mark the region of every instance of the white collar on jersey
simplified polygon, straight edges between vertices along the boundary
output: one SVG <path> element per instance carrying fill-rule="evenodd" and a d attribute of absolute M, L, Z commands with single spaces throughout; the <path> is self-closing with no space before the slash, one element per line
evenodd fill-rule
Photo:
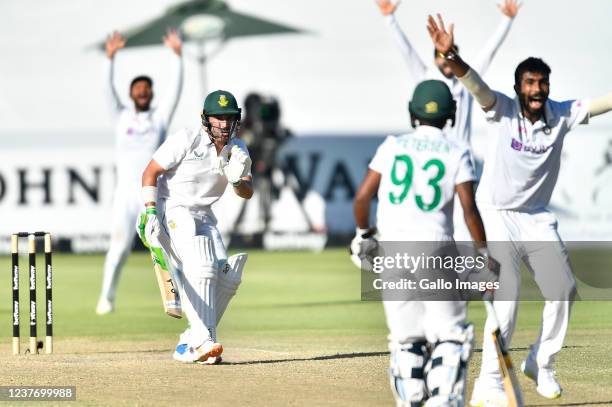
<path fill-rule="evenodd" d="M 415 133 L 420 136 L 431 137 L 435 137 L 444 136 L 444 134 L 442 130 L 436 127 L 425 125 L 420 125 L 415 129 Z"/>

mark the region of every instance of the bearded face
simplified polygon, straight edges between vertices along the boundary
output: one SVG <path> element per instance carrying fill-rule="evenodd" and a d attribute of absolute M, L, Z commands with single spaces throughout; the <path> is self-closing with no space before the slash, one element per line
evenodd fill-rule
<path fill-rule="evenodd" d="M 151 85 L 146 80 L 142 80 L 134 83 L 130 90 L 130 96 L 134 103 L 137 111 L 148 111 L 150 107 L 153 96 L 153 91 Z"/>
<path fill-rule="evenodd" d="M 544 113 L 544 109 L 545 103 L 548 98 L 550 90 L 549 79 L 548 75 L 537 72 L 530 72 L 528 71 L 523 73 L 520 84 L 514 86 L 527 117 L 528 116 L 536 120 L 540 118 Z"/>

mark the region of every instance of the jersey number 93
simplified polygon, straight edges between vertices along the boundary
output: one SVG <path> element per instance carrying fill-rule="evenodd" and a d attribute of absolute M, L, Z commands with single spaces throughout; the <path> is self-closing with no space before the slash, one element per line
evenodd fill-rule
<path fill-rule="evenodd" d="M 413 182 L 414 174 L 414 165 L 412 159 L 407 155 L 396 155 L 391 171 L 391 182 L 399 188 L 395 191 L 400 193 L 397 196 L 394 192 L 389 192 L 389 198 L 391 203 L 397 205 L 402 204 L 406 198 Z M 438 183 L 441 181 L 445 174 L 445 165 L 438 159 L 430 159 L 423 165 L 422 170 L 426 173 L 430 167 L 435 167 L 435 172 L 431 178 L 429 178 L 427 183 L 433 190 L 433 197 L 431 202 L 425 202 L 425 199 L 419 194 L 415 194 L 415 202 L 419 209 L 426 212 L 435 210 L 440 203 L 442 196 L 442 191 Z"/>

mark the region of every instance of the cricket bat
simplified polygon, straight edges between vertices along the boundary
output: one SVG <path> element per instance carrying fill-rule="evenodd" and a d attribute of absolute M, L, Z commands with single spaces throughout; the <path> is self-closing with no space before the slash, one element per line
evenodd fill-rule
<path fill-rule="evenodd" d="M 521 392 L 516 374 L 513 368 L 511 359 L 503 339 L 500 329 L 499 324 L 492 301 L 488 300 L 484 300 L 484 301 L 488 316 L 494 321 L 494 327 L 491 334 L 497 354 L 500 371 L 505 392 L 508 398 L 508 407 L 523 407 L 524 405 Z"/>
<path fill-rule="evenodd" d="M 154 269 L 161 296 L 164 309 L 167 315 L 178 319 L 182 318 L 182 311 L 180 299 L 178 291 L 175 286 L 171 276 L 168 270 L 167 264 L 164 258 L 162 249 L 158 247 L 150 247 L 150 252 L 154 265 Z"/>

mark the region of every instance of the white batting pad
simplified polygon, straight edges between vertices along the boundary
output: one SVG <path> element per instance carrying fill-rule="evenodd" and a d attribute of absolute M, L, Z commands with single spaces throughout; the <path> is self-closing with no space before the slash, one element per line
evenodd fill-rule
<path fill-rule="evenodd" d="M 191 326 L 191 346 L 196 347 L 200 346 L 205 340 L 209 338 L 216 342 L 216 329 L 217 321 L 215 309 L 216 292 L 216 263 L 212 247 L 212 242 L 207 236 L 194 236 L 193 241 L 193 249 L 190 256 L 183 256 L 183 272 L 184 276 L 182 298 L 184 311 Z"/>
<path fill-rule="evenodd" d="M 217 284 L 216 307 L 217 324 L 220 321 L 230 301 L 237 291 L 241 281 L 242 272 L 247 260 L 248 256 L 246 253 L 240 253 L 229 257 L 225 266 L 219 271 Z"/>

